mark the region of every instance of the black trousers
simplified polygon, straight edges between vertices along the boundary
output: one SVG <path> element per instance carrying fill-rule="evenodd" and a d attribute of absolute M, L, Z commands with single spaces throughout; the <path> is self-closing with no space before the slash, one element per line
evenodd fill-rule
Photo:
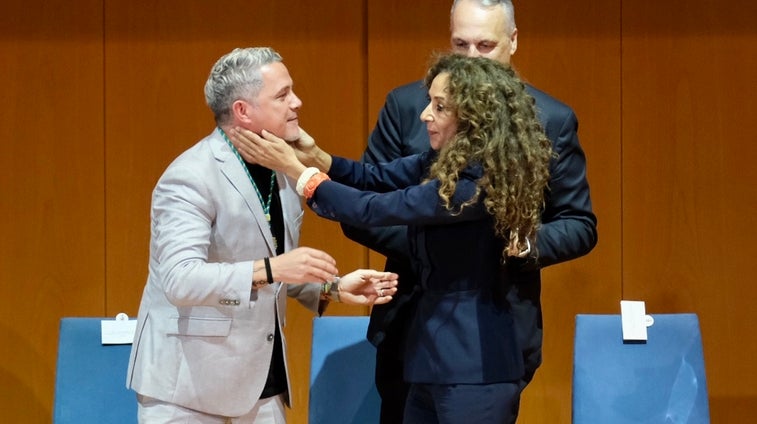
<path fill-rule="evenodd" d="M 397 358 L 395 349 L 388 350 L 379 345 L 377 349 L 376 360 L 375 383 L 379 394 L 381 398 L 380 421 L 381 424 L 402 424 L 405 407 L 410 385 L 403 380 L 403 363 L 401 359 Z"/>
<path fill-rule="evenodd" d="M 405 411 L 411 384 L 404 381 L 403 374 L 403 361 L 397 357 L 397 347 L 386 348 L 379 345 L 376 352 L 376 360 L 375 383 L 381 399 L 380 418 L 380 424 L 415 424 L 411 422 L 405 422 Z M 519 412 L 520 395 L 534 375 L 530 373 L 522 380 L 516 382 L 517 390 L 517 397 L 512 398 L 513 401 L 509 403 L 511 410 L 507 415 L 511 417 L 511 421 L 502 421 L 506 423 L 515 423 Z M 469 423 L 477 422 L 468 420 Z"/>

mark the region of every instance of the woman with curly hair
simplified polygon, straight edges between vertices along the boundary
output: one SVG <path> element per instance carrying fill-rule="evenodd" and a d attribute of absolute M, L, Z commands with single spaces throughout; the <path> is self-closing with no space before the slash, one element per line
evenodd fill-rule
<path fill-rule="evenodd" d="M 401 158 L 377 167 L 330 155 L 319 148 L 305 132 L 292 146 L 264 131 L 261 137 L 248 131 L 231 131 L 235 144 L 246 160 L 283 172 L 297 181 L 297 188 L 318 216 L 356 226 L 407 225 L 410 242 L 408 248 L 420 280 L 418 309 L 412 323 L 405 348 L 405 380 L 412 384 L 405 411 L 405 423 L 467 422 L 486 423 L 515 422 L 524 374 L 523 358 L 507 294 L 514 283 L 507 270 L 512 257 L 530 257 L 540 220 L 553 152 L 537 118 L 533 101 L 512 69 L 490 59 L 450 55 L 440 56 L 430 68 L 425 79 L 430 102 L 419 118 L 426 123 L 432 149 L 426 153 Z"/>
<path fill-rule="evenodd" d="M 439 114 L 454 115 L 457 129 L 451 139 L 436 147 L 432 139 L 432 147 L 439 151 L 439 157 L 432 165 L 427 180 L 438 179 L 441 183 L 439 195 L 447 209 L 455 209 L 450 200 L 454 194 L 460 173 L 470 165 L 481 166 L 484 173 L 478 181 L 476 194 L 457 207 L 462 208 L 480 200 L 494 217 L 496 234 L 511 240 L 506 253 L 514 257 L 524 244 L 518 240 L 534 240 L 544 199 L 544 191 L 548 182 L 551 145 L 536 117 L 533 98 L 526 93 L 524 84 L 517 78 L 513 70 L 494 61 L 450 55 L 439 59 L 428 72 L 424 83 L 431 89 L 435 81 L 446 95 L 445 100 L 454 106 L 441 104 L 433 98 L 420 119 L 428 122 L 432 117 L 429 109 L 435 108 Z M 480 198 L 482 188 L 486 195 Z"/>

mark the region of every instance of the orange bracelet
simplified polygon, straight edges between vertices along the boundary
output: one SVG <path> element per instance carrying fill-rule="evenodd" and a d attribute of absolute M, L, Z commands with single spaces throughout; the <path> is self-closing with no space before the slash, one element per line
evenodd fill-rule
<path fill-rule="evenodd" d="M 303 189 L 303 194 L 306 199 L 310 199 L 313 196 L 316 189 L 323 181 L 330 180 L 329 176 L 325 173 L 319 172 L 308 179 Z"/>

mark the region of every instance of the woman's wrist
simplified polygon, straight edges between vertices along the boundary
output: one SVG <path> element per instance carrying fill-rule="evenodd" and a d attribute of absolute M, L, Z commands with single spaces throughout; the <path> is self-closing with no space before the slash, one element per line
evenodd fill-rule
<path fill-rule="evenodd" d="M 306 166 L 301 163 L 297 160 L 293 165 L 283 167 L 282 171 L 289 177 L 293 179 L 296 179 L 307 169 Z"/>
<path fill-rule="evenodd" d="M 321 183 L 330 179 L 328 175 L 322 172 L 319 172 L 309 178 L 305 184 L 303 188 L 303 197 L 308 200 L 314 195 L 316 190 Z"/>
<path fill-rule="evenodd" d="M 296 190 L 299 195 L 309 199 L 313 196 L 317 187 L 324 181 L 330 180 L 327 174 L 321 172 L 317 167 L 308 167 L 298 175 L 296 186 Z"/>
<path fill-rule="evenodd" d="M 317 146 L 314 146 L 310 152 L 308 152 L 306 157 L 300 158 L 304 161 L 302 163 L 309 167 L 315 167 L 322 171 L 327 173 L 330 169 L 332 161 L 332 158 L 330 154 L 321 149 Z"/>
<path fill-rule="evenodd" d="M 304 190 L 307 183 L 312 177 L 320 172 L 319 168 L 313 167 L 309 167 L 302 171 L 297 179 L 296 188 L 297 193 L 301 196 L 304 196 Z"/>
<path fill-rule="evenodd" d="M 332 164 L 332 156 L 326 152 L 319 148 L 316 155 L 315 165 L 322 171 L 327 173 L 330 169 Z"/>

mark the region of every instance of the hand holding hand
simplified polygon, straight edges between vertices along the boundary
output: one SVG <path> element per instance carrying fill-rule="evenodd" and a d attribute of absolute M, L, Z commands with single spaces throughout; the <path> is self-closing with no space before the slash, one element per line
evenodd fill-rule
<path fill-rule="evenodd" d="M 394 273 L 377 271 L 368 269 L 359 269 L 348 274 L 342 277 L 339 282 L 339 298 L 341 302 L 349 304 L 360 305 L 385 304 L 392 300 L 392 296 L 397 292 L 398 275 Z"/>
<path fill-rule="evenodd" d="M 334 275 L 338 274 L 335 259 L 325 252 L 319 250 L 306 247 L 299 247 L 286 253 L 270 258 L 270 263 L 274 281 L 281 281 L 290 284 L 313 282 L 319 281 L 324 282 L 332 280 Z"/>

